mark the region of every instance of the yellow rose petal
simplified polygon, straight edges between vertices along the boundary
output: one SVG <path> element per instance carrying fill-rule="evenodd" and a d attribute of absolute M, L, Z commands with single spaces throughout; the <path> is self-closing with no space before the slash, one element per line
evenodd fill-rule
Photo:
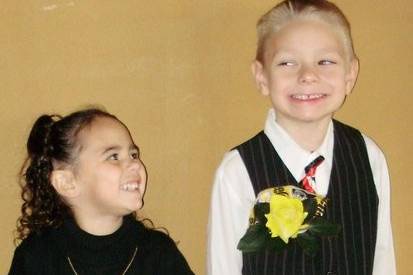
<path fill-rule="evenodd" d="M 265 215 L 267 219 L 266 227 L 271 231 L 271 237 L 280 237 L 287 244 L 290 238 L 295 237 L 302 226 L 303 222 L 306 217 L 308 213 L 304 212 L 303 204 L 299 199 L 286 197 L 286 196 L 275 194 L 273 194 L 270 199 L 270 213 Z"/>

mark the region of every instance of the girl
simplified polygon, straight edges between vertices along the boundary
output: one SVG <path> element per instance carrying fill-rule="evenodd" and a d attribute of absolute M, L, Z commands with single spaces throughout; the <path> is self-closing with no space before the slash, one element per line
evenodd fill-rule
<path fill-rule="evenodd" d="M 134 143 L 127 127 L 113 115 L 99 109 L 87 109 L 70 114 L 66 117 L 43 115 L 38 118 L 32 129 L 27 143 L 28 157 L 22 169 L 22 214 L 18 221 L 17 239 L 22 241 L 15 251 L 11 268 L 9 274 L 146 274 L 193 274 L 184 258 L 171 238 L 163 233 L 146 227 L 135 219 L 135 211 L 142 208 L 147 176 L 145 168 L 139 157 L 139 149 Z"/>

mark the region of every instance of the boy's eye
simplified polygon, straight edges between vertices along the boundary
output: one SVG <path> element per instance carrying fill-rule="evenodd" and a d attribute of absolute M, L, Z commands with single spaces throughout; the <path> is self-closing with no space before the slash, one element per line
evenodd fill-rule
<path fill-rule="evenodd" d="M 317 63 L 320 65 L 329 65 L 336 64 L 336 62 L 329 60 L 321 60 Z"/>
<path fill-rule="evenodd" d="M 295 63 L 291 61 L 283 61 L 279 63 L 278 62 L 278 66 L 293 66 Z"/>

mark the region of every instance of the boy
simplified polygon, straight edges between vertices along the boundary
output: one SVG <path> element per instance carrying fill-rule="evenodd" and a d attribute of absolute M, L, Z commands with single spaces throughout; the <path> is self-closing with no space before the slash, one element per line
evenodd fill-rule
<path fill-rule="evenodd" d="M 269 112 L 263 132 L 227 153 L 217 171 L 212 193 L 209 226 L 207 273 L 213 275 L 266 274 L 299 274 L 312 275 L 329 274 L 352 275 L 361 274 L 390 275 L 396 273 L 390 216 L 390 192 L 388 172 L 384 155 L 374 142 L 357 130 L 332 119 L 335 112 L 339 109 L 354 86 L 358 73 L 358 61 L 353 49 L 349 23 L 341 11 L 333 4 L 327 1 L 286 0 L 277 5 L 262 17 L 257 24 L 258 42 L 256 59 L 251 66 L 258 88 L 262 94 L 269 97 L 273 107 Z M 314 192 L 328 198 L 329 202 L 326 211 L 327 219 L 342 226 L 338 237 L 320 240 L 321 248 L 315 257 L 307 256 L 293 240 L 284 251 L 277 253 L 269 249 L 252 253 L 242 253 L 237 250 L 237 244 L 248 228 L 248 218 L 257 194 L 263 189 L 290 184 L 299 185 L 300 180 L 305 176 L 304 169 L 308 164 L 321 156 L 323 160 L 319 165 L 309 184 Z"/>

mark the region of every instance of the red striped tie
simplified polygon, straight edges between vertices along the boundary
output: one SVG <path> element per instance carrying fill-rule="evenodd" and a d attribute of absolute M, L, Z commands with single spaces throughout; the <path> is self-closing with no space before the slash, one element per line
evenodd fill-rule
<path fill-rule="evenodd" d="M 311 184 L 312 182 L 314 185 L 315 181 L 315 175 L 317 167 L 324 161 L 324 157 L 323 156 L 319 156 L 308 165 L 305 167 L 305 171 L 306 175 L 304 177 L 300 182 L 301 186 L 307 191 L 312 193 L 316 193 L 315 192 Z"/>

